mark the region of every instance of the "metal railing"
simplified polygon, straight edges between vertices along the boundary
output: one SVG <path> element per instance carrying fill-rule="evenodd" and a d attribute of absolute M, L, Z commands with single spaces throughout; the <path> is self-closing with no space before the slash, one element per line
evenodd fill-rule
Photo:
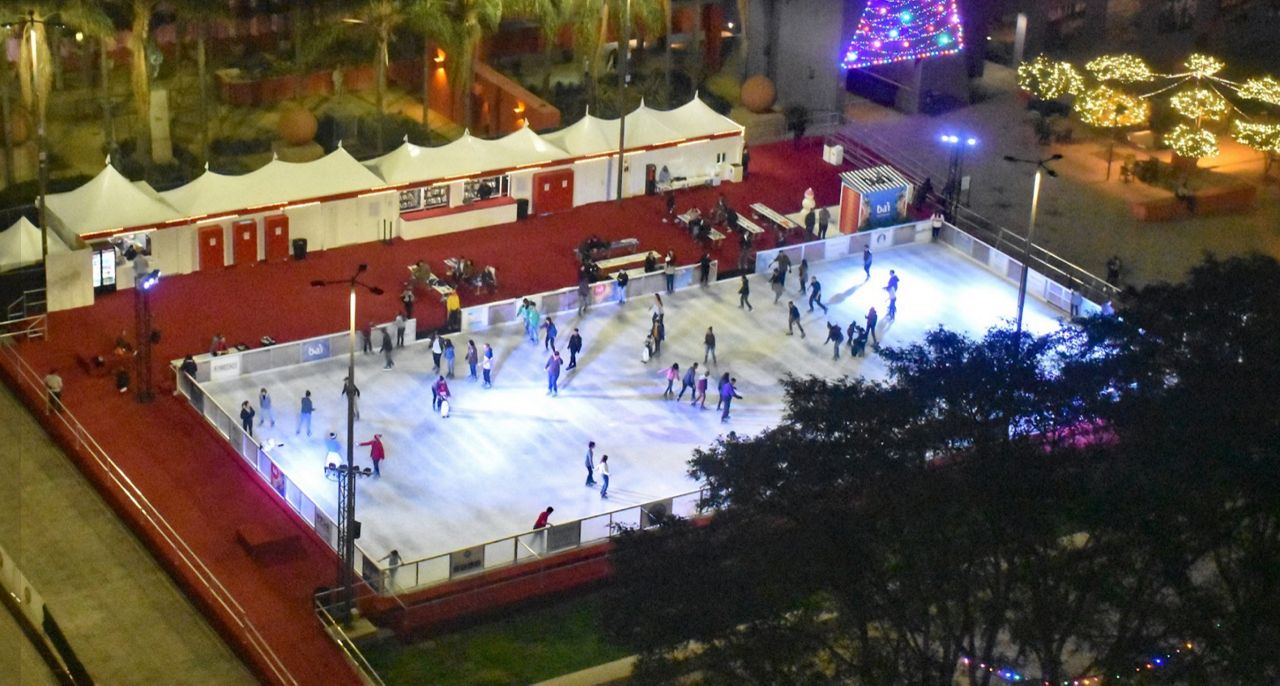
<path fill-rule="evenodd" d="M 189 571 L 196 581 L 207 591 L 211 601 L 221 608 L 244 639 L 247 648 L 257 655 L 262 666 L 275 683 L 295 685 L 299 683 L 262 636 L 239 603 L 119 465 L 115 463 L 89 432 L 64 405 L 59 412 L 52 415 L 52 421 L 59 423 L 74 441 L 77 449 L 87 455 L 107 479 L 106 486 L 119 494 L 122 505 L 133 509 L 137 515 L 135 520 L 152 531 L 157 541 L 168 547 L 170 553 L 167 557 L 174 564 Z M 18 382 L 41 398 L 46 392 L 42 379 L 10 344 L 0 343 L 0 352 L 11 361 Z"/>
<path fill-rule="evenodd" d="M 15 339 L 26 339 L 45 338 L 47 334 L 47 315 L 42 314 L 18 319 L 11 319 L 0 323 L 0 339 L 7 341 Z"/>
<path fill-rule="evenodd" d="M 889 164 L 918 186 L 927 178 L 945 176 L 931 165 L 900 150 L 873 133 L 846 120 L 844 128 L 828 137 L 828 142 L 843 145 L 846 163 L 868 166 Z M 1032 242 L 1028 260 L 1035 270 L 1054 277 L 1065 288 L 1076 290 L 1100 302 L 1112 299 L 1120 290 L 1088 270 Z M 967 206 L 957 205 L 956 217 L 951 217 L 951 223 L 957 227 L 983 239 L 997 249 L 1009 254 L 1026 255 L 1027 243 L 1025 233 L 1011 230 L 1000 225 Z M 931 198 L 926 201 L 935 209 L 946 210 L 944 206 Z"/>
<path fill-rule="evenodd" d="M 9 304 L 6 309 L 6 319 L 11 320 L 25 318 L 47 313 L 47 292 L 45 288 L 24 290 L 20 296 Z"/>
<path fill-rule="evenodd" d="M 385 682 L 368 661 L 340 622 L 336 620 L 331 611 L 331 605 L 326 603 L 324 597 L 328 592 L 322 592 L 313 597 L 313 604 L 316 615 L 331 638 L 339 647 L 348 661 L 364 679 L 365 683 L 377 686 L 385 686 Z M 367 596 L 373 593 L 367 585 L 362 584 L 357 587 L 358 591 L 363 591 L 363 595 Z"/>
<path fill-rule="evenodd" d="M 690 517 L 704 512 L 702 505 L 706 489 L 700 489 L 638 505 L 630 506 L 539 529 L 507 536 L 461 549 L 406 562 L 396 567 L 385 570 L 379 587 L 384 595 L 399 595 L 443 583 L 518 564 L 536 561 L 550 555 L 566 552 L 608 540 L 627 528 L 650 528 L 668 516 Z"/>

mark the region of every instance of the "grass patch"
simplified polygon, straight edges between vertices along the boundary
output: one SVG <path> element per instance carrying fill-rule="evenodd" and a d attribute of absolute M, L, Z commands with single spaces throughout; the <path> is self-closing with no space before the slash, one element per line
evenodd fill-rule
<path fill-rule="evenodd" d="M 444 686 L 492 686 L 533 683 L 626 657 L 631 651 L 607 642 L 600 631 L 602 600 L 598 593 L 523 612 L 469 629 L 408 644 L 390 641 L 364 651 L 371 665 L 388 684 L 428 684 Z"/>

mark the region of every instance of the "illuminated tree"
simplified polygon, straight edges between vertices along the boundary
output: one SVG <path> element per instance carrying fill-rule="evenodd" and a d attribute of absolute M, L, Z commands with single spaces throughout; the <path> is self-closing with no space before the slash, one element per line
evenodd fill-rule
<path fill-rule="evenodd" d="M 1181 123 L 1176 126 L 1164 136 L 1164 140 L 1178 156 L 1194 160 L 1199 158 L 1216 156 L 1219 152 L 1219 148 L 1216 135 L 1207 130 L 1189 123 Z"/>
<path fill-rule="evenodd" d="M 1082 122 L 1095 128 L 1106 129 L 1118 133 L 1121 129 L 1145 125 L 1150 117 L 1150 103 L 1146 100 L 1120 91 L 1105 85 L 1100 85 L 1082 95 L 1077 104 L 1076 110 Z M 1107 168 L 1106 178 L 1109 179 L 1113 160 L 1115 140 L 1114 135 L 1108 147 Z"/>
<path fill-rule="evenodd" d="M 1135 83 L 1153 81 L 1157 76 L 1141 58 L 1130 54 L 1103 55 L 1092 60 L 1085 65 L 1085 69 L 1096 79 L 1102 82 Z"/>
<path fill-rule="evenodd" d="M 1042 100 L 1054 100 L 1069 94 L 1078 94 L 1084 90 L 1084 79 L 1078 70 L 1070 63 L 1054 60 L 1044 55 L 1039 55 L 1034 59 L 1019 66 L 1017 72 L 1019 87 L 1036 98 Z"/>

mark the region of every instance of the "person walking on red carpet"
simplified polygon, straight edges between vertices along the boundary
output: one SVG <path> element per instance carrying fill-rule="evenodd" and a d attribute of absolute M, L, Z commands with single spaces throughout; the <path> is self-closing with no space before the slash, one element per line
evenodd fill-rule
<path fill-rule="evenodd" d="M 374 434 L 373 438 L 368 441 L 359 443 L 358 446 L 370 446 L 370 455 L 372 462 L 375 477 L 380 477 L 380 464 L 385 457 L 385 448 L 381 439 L 381 434 Z"/>

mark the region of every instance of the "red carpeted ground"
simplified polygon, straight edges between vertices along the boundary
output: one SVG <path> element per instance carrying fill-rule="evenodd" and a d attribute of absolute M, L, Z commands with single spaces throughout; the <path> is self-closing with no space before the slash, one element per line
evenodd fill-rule
<path fill-rule="evenodd" d="M 232 593 L 301 684 L 355 681 L 337 649 L 320 629 L 309 604 L 314 588 L 332 583 L 337 559 L 319 540 L 308 534 L 305 557 L 264 567 L 247 556 L 235 541 L 235 529 L 257 522 L 270 531 L 290 532 L 304 528 L 294 515 L 185 404 L 163 392 L 145 407 L 115 392 L 110 379 L 86 377 L 74 363 L 75 356 L 104 354 L 122 329 L 133 339 L 133 295 L 127 291 L 101 297 L 94 306 L 50 315 L 48 341 L 22 344 L 21 353 L 41 373 L 56 365 L 66 381 L 65 400 L 70 408 Z M 443 258 L 460 255 L 498 269 L 500 289 L 483 300 L 504 299 L 573 285 L 577 273 L 573 248 L 592 233 L 609 240 L 638 237 L 641 250 L 675 250 L 680 264 L 696 262 L 703 251 L 683 229 L 662 221 L 665 206 L 662 197 L 640 197 L 617 203 L 599 203 L 556 215 L 530 218 L 522 222 L 414 241 L 364 245 L 313 253 L 303 261 L 253 265 L 165 278 L 153 297 L 154 322 L 164 335 L 156 349 L 157 379 L 171 385 L 161 362 L 206 350 L 214 332 L 223 332 L 230 342 L 254 343 L 265 334 L 282 342 L 345 329 L 347 312 L 345 289 L 310 289 L 310 280 L 346 278 L 361 261 L 370 265 L 364 280 L 388 291 L 381 299 L 362 295 L 360 320 L 389 321 L 399 309 L 398 294 L 409 264 L 426 258 L 437 273 L 444 273 Z M 785 214 L 798 209 L 805 189 L 812 186 L 820 206 L 838 203 L 840 170 L 821 161 L 821 140 L 810 139 L 797 148 L 787 143 L 752 148 L 749 178 L 745 182 L 677 192 L 677 212 L 695 205 L 708 212 L 721 192 L 744 215 L 752 202 L 762 202 Z M 421 327 L 433 328 L 444 322 L 443 306 L 420 296 L 417 312 Z M 728 270 L 736 264 L 739 246 L 732 236 L 711 254 Z M 475 295 L 463 292 L 463 306 L 481 302 Z M 772 247 L 772 237 L 754 247 Z"/>

